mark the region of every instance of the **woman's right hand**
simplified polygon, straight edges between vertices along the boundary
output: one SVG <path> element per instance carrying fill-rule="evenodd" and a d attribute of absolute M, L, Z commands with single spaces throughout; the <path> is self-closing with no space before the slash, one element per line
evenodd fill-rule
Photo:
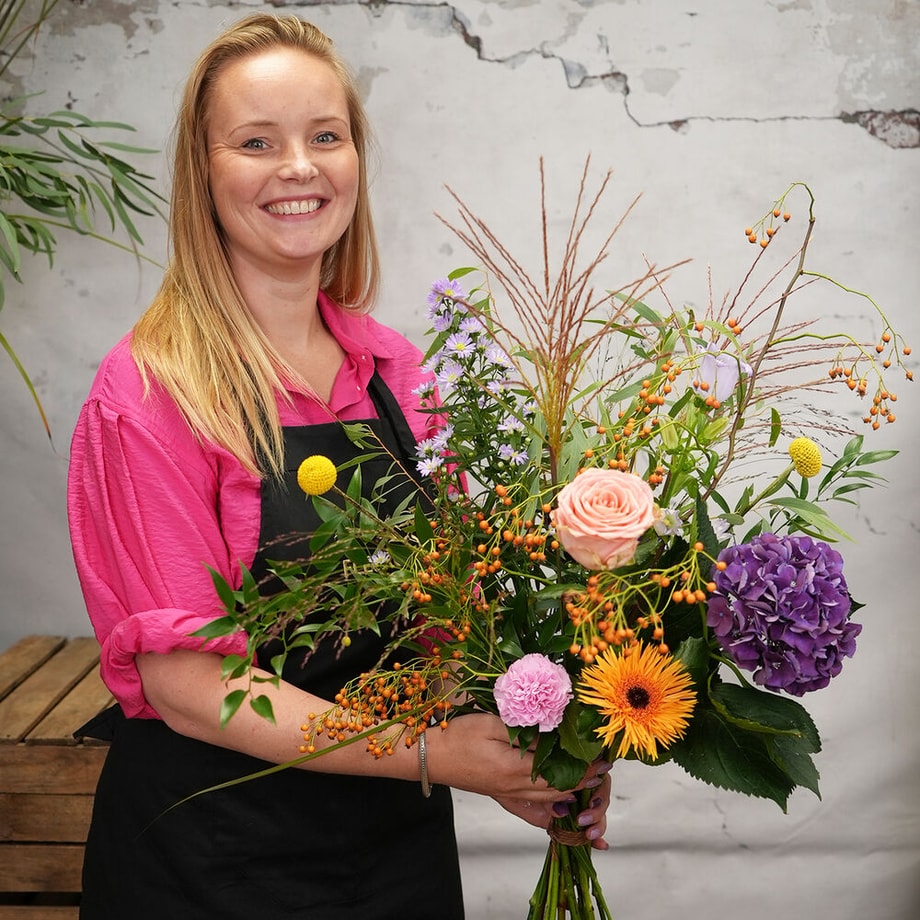
<path fill-rule="evenodd" d="M 429 729 L 426 733 L 429 781 L 493 797 L 507 810 L 533 825 L 545 829 L 555 817 L 567 813 L 568 807 L 576 801 L 575 792 L 584 788 L 599 789 L 598 814 L 592 814 L 594 823 L 605 824 L 602 814 L 609 802 L 609 763 L 600 761 L 588 767 L 583 778 L 573 790 L 559 790 L 550 786 L 541 778 L 532 780 L 533 754 L 510 744 L 507 728 L 497 716 L 486 714 L 471 714 L 452 719 L 445 730 Z M 604 840 L 598 839 L 594 845 L 605 848 Z"/>

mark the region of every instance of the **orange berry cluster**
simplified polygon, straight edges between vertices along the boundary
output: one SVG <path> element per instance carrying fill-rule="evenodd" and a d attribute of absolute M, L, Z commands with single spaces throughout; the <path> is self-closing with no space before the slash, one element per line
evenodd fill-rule
<path fill-rule="evenodd" d="M 404 582 L 401 587 L 405 592 L 410 592 L 414 601 L 418 604 L 426 604 L 432 601 L 431 589 L 444 585 L 452 577 L 444 565 L 450 554 L 450 544 L 447 539 L 438 537 L 435 541 L 434 549 L 421 556 L 422 569 L 415 580 L 411 582 Z M 433 529 L 437 527 L 437 521 L 430 522 Z"/>
<path fill-rule="evenodd" d="M 773 225 L 772 218 L 769 223 L 765 219 L 760 221 L 756 227 L 749 227 L 745 228 L 744 233 L 750 243 L 755 244 L 759 243 L 762 248 L 766 248 L 770 241 L 778 231 L 779 227 Z M 779 208 L 774 208 L 770 217 L 776 219 L 782 217 L 783 222 L 788 222 L 792 215 L 787 211 L 783 211 Z M 761 237 L 760 232 L 761 230 L 763 234 Z"/>
<path fill-rule="evenodd" d="M 655 608 L 645 615 L 636 616 L 631 627 L 623 611 L 624 607 L 633 606 L 635 601 L 627 596 L 622 582 L 614 580 L 605 586 L 599 576 L 592 576 L 587 580 L 585 592 L 566 598 L 565 609 L 575 629 L 575 639 L 568 650 L 588 664 L 611 645 L 623 647 L 622 654 L 629 654 L 640 640 L 656 642 L 660 654 L 668 654 L 670 650 L 664 640 L 665 630 L 661 614 Z M 673 602 L 693 605 L 704 603 L 717 586 L 711 581 L 703 582 L 697 559 L 692 557 L 689 568 L 676 568 L 652 573 L 649 580 L 659 593 L 657 598 L 632 585 L 636 601 L 641 598 L 647 609 Z M 692 547 L 694 555 L 703 553 L 703 544 L 697 541 Z M 717 567 L 724 568 L 726 563 L 717 563 Z M 672 587 L 676 580 L 678 587 Z"/>
<path fill-rule="evenodd" d="M 565 610 L 575 629 L 574 639 L 568 651 L 586 663 L 591 663 L 597 656 L 611 646 L 622 647 L 622 654 L 630 654 L 640 641 L 640 634 L 650 631 L 650 635 L 644 635 L 645 641 L 656 641 L 660 654 L 667 654 L 670 650 L 664 641 L 664 625 L 661 615 L 656 611 L 635 618 L 634 626 L 630 625 L 619 602 L 626 599 L 622 596 L 618 597 L 618 582 L 614 581 L 608 586 L 603 586 L 598 576 L 591 576 L 586 583 L 586 591 L 565 598 Z M 671 578 L 663 573 L 654 573 L 651 577 L 652 582 L 660 588 L 669 588 Z"/>
<path fill-rule="evenodd" d="M 383 737 L 373 733 L 367 735 L 367 751 L 376 758 L 394 754 L 393 744 L 397 737 L 405 732 L 405 744 L 410 747 L 419 733 L 436 719 L 445 728 L 450 702 L 429 693 L 429 681 L 433 675 L 447 681 L 450 676 L 437 654 L 417 668 L 406 668 L 394 663 L 392 671 L 363 674 L 354 684 L 342 689 L 335 697 L 335 706 L 324 714 L 308 713 L 307 722 L 301 726 L 304 742 L 299 749 L 301 753 L 315 753 L 318 739 L 325 735 L 332 743 L 341 743 L 351 736 L 367 732 L 384 722 L 396 721 L 400 726 Z"/>
<path fill-rule="evenodd" d="M 544 503 L 540 509 L 544 522 L 523 518 L 517 508 L 510 507 L 513 503 L 506 487 L 500 484 L 494 487 L 501 507 L 508 508 L 507 514 L 491 518 L 480 510 L 473 515 L 476 532 L 476 552 L 480 557 L 472 562 L 477 575 L 481 578 L 497 572 L 502 568 L 502 553 L 507 549 L 523 554 L 528 561 L 539 564 L 546 562 L 546 548 L 558 549 L 558 542 L 550 540 L 547 526 L 552 505 Z"/>
<path fill-rule="evenodd" d="M 660 366 L 661 376 L 654 379 L 644 379 L 635 403 L 631 408 L 621 409 L 617 415 L 618 426 L 607 438 L 609 444 L 616 448 L 616 452 L 605 460 L 609 468 L 624 471 L 631 469 L 636 446 L 630 443 L 635 435 L 647 442 L 655 432 L 656 427 L 661 424 L 661 420 L 656 413 L 664 406 L 673 389 L 672 385 L 683 369 L 668 359 Z M 649 484 L 656 485 L 663 481 L 664 469 L 659 466 L 648 477 Z M 585 459 L 593 459 L 597 452 L 595 448 L 588 448 L 585 452 Z M 602 437 L 609 435 L 604 425 L 597 425 L 597 433 Z"/>
<path fill-rule="evenodd" d="M 897 401 L 897 394 L 879 385 L 872 399 L 872 404 L 867 413 L 863 418 L 863 422 L 871 426 L 873 430 L 878 430 L 883 420 L 888 423 L 894 423 L 897 419 L 891 405 Z M 856 366 L 846 367 L 838 364 L 829 369 L 828 374 L 831 380 L 839 380 L 845 383 L 847 388 L 861 398 L 866 397 L 868 392 L 868 378 L 858 375 Z M 907 380 L 912 380 L 913 376 L 911 371 L 907 369 L 906 374 Z M 910 355 L 910 347 L 905 347 L 903 351 L 905 355 Z M 890 366 L 890 359 L 883 364 L 886 368 Z"/>
<path fill-rule="evenodd" d="M 698 379 L 694 379 L 692 383 L 693 388 L 707 394 L 704 401 L 705 405 L 710 408 L 717 409 L 721 406 L 721 402 L 713 395 L 708 393 L 710 386 L 709 382 Z"/>
<path fill-rule="evenodd" d="M 569 649 L 570 653 L 579 657 L 586 663 L 590 663 L 611 645 L 617 646 L 635 641 L 635 631 L 627 626 L 622 614 L 606 592 L 600 586 L 600 580 L 596 575 L 587 579 L 585 592 L 566 596 L 565 609 L 571 622 L 575 628 L 575 639 Z"/>

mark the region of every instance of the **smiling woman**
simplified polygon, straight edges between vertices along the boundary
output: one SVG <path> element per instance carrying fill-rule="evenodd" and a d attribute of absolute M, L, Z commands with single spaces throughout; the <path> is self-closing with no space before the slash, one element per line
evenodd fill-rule
<path fill-rule="evenodd" d="M 304 459 L 321 455 L 337 468 L 360 460 L 366 499 L 376 498 L 380 480 L 388 481 L 380 514 L 415 498 L 417 482 L 391 465 L 412 471 L 416 443 L 435 434 L 434 416 L 423 411 L 418 394 L 431 379 L 415 346 L 367 315 L 377 289 L 377 259 L 366 185 L 367 124 L 351 79 L 324 34 L 297 18 L 258 14 L 245 18 L 205 49 L 188 80 L 178 120 L 171 215 L 172 256 L 157 297 L 133 330 L 103 361 L 76 426 L 71 453 L 68 500 L 74 554 L 90 618 L 101 643 L 101 674 L 119 704 L 84 731 L 112 742 L 99 783 L 84 865 L 83 919 L 205 920 L 381 918 L 425 916 L 459 920 L 463 912 L 450 786 L 486 795 L 541 829 L 576 796 L 532 779 L 533 757 L 511 749 L 503 722 L 487 713 L 462 716 L 420 749 L 399 745 L 390 757 L 375 759 L 357 746 L 341 745 L 315 761 L 185 800 L 199 791 L 295 758 L 308 713 L 326 711 L 343 684 L 380 663 L 392 634 L 351 628 L 347 641 L 320 640 L 308 656 L 289 655 L 279 675 L 274 641 L 259 645 L 256 676 L 271 704 L 273 720 L 245 706 L 222 728 L 220 703 L 247 680 L 228 678 L 223 656 L 245 653 L 248 637 L 241 632 L 204 643 L 194 632 L 223 613 L 210 573 L 239 588 L 247 568 L 267 597 L 280 589 L 272 565 L 309 556 L 309 540 L 291 541 L 292 533 L 310 534 L 322 523 L 312 503 L 298 500 L 297 475 Z M 603 766 L 592 764 L 576 787 L 598 790 L 577 820 L 601 849 L 610 787 Z M 365 425 L 386 451 L 383 460 L 367 460 L 342 423 Z"/>
<path fill-rule="evenodd" d="M 211 194 L 233 270 L 247 303 L 252 304 L 252 293 L 261 289 L 265 276 L 298 279 L 318 290 L 322 255 L 342 236 L 354 212 L 359 180 L 359 161 L 352 139 L 347 101 L 340 81 L 329 65 L 296 49 L 282 48 L 227 63 L 212 94 L 207 135 Z"/>

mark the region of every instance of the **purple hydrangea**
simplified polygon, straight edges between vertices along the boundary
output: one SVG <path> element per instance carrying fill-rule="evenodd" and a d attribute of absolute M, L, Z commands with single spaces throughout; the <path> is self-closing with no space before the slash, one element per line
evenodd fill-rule
<path fill-rule="evenodd" d="M 749 543 L 727 547 L 717 558 L 727 566 L 712 575 L 717 588 L 708 602 L 707 621 L 725 651 L 740 667 L 753 672 L 755 682 L 772 690 L 783 690 L 796 696 L 824 687 L 842 670 L 843 658 L 853 656 L 861 625 L 849 621 L 852 603 L 844 576 L 842 556 L 827 544 L 805 536 L 778 536 L 769 533 L 753 538 Z"/>

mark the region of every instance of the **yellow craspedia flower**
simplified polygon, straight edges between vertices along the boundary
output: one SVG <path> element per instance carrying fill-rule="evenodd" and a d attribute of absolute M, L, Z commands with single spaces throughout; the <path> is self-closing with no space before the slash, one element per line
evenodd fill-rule
<path fill-rule="evenodd" d="M 806 437 L 798 437 L 789 444 L 788 451 L 797 472 L 804 478 L 811 478 L 818 474 L 822 467 L 822 457 L 820 449 L 815 442 Z"/>
<path fill-rule="evenodd" d="M 337 477 L 337 471 L 335 466 L 329 458 L 323 455 L 314 455 L 305 459 L 298 468 L 297 481 L 301 489 L 308 495 L 320 495 L 330 490 L 335 484 Z"/>

